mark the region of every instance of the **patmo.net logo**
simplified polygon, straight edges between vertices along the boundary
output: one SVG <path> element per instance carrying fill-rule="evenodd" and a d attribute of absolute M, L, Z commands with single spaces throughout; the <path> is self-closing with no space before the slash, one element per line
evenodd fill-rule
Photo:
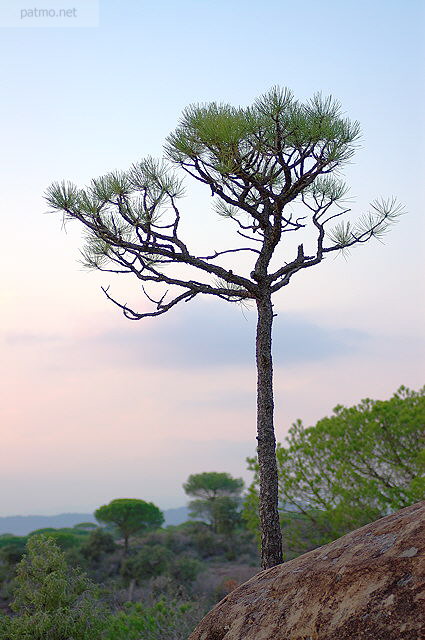
<path fill-rule="evenodd" d="M 31 0 L 0 0 L 0 27 L 24 27 L 28 28 L 47 27 L 53 28 L 72 27 L 99 27 L 99 0 L 39 0 L 40 4 L 30 4 Z"/>
<path fill-rule="evenodd" d="M 77 8 L 73 8 L 65 9 L 40 9 L 36 8 L 26 9 L 20 9 L 20 16 L 21 20 L 25 19 L 42 18 L 77 18 Z"/>

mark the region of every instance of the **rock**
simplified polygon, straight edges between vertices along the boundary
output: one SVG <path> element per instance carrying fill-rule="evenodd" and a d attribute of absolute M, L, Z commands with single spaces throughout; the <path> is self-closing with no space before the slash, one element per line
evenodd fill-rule
<path fill-rule="evenodd" d="M 363 527 L 331 543 L 303 555 L 291 561 L 261 572 L 233 591 L 212 609 L 192 633 L 190 640 L 425 640 L 425 500 Z"/>

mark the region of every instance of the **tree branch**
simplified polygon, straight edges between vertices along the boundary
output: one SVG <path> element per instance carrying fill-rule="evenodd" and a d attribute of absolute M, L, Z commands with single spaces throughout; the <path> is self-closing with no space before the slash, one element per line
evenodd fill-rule
<path fill-rule="evenodd" d="M 163 297 L 157 304 L 157 311 L 154 312 L 138 313 L 129 308 L 126 304 L 119 303 L 116 299 L 109 295 L 108 291 L 111 286 L 105 287 L 107 288 L 101 287 L 101 288 L 107 298 L 117 306 L 122 309 L 125 317 L 131 320 L 139 320 L 146 317 L 151 317 L 160 315 L 168 311 L 179 302 L 184 300 L 188 301 L 194 298 L 197 294 L 190 291 L 185 292 L 175 298 L 165 305 L 162 303 Z"/>

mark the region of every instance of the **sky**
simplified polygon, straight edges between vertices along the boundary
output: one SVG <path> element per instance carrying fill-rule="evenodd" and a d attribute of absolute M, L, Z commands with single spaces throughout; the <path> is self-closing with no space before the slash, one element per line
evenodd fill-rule
<path fill-rule="evenodd" d="M 1 170 L 0 335 L 0 516 L 91 511 L 117 497 L 136 497 L 170 509 L 187 503 L 182 485 L 191 473 L 222 470 L 251 482 L 245 458 L 255 453 L 255 312 L 218 300 L 196 300 L 157 318 L 131 323 L 102 294 L 101 286 L 111 285 L 110 291 L 139 310 L 147 307 L 137 282 L 128 277 L 84 270 L 79 262 L 82 234 L 76 222 L 64 228 L 59 214 L 49 212 L 43 195 L 50 182 L 67 179 L 81 186 L 113 169 L 125 169 L 147 155 L 160 157 L 166 136 L 177 126 L 181 112 L 188 104 L 216 101 L 245 106 L 274 85 L 288 86 L 301 101 L 320 91 L 339 99 L 347 116 L 361 123 L 362 143 L 344 175 L 353 199 L 352 218 L 363 214 L 376 197 L 397 197 L 407 212 L 381 243 L 374 241 L 299 274 L 274 298 L 276 316 L 273 337 L 277 440 L 283 442 L 289 426 L 299 417 L 309 427 L 339 404 L 352 405 L 366 397 L 388 399 L 401 384 L 417 390 L 425 383 L 424 225 L 423 170 L 425 86 L 424 77 L 425 6 L 422 0 L 306 0 L 302 3 L 268 0 L 155 0 L 36 0 L 31 9 L 75 9 L 67 19 L 36 17 L 24 0 L 0 0 Z M 234 231 L 211 211 L 209 194 L 186 180 L 187 196 L 181 204 L 187 243 L 200 251 L 235 245 Z"/>

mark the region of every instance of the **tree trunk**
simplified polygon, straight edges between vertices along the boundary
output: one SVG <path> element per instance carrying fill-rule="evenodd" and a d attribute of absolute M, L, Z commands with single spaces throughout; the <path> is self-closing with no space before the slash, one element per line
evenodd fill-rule
<path fill-rule="evenodd" d="M 134 593 L 136 582 L 136 580 L 135 579 L 131 579 L 127 598 L 128 602 L 132 602 L 133 600 Z"/>
<path fill-rule="evenodd" d="M 259 510 L 260 514 L 261 536 L 261 562 L 263 570 L 282 563 L 282 535 L 279 522 L 278 503 L 278 479 L 276 459 L 276 443 L 274 431 L 273 375 L 272 356 L 272 331 L 273 315 L 271 294 L 257 300 L 258 319 L 257 323 L 256 344 L 257 384 L 257 448 L 259 468 L 260 488 Z"/>

